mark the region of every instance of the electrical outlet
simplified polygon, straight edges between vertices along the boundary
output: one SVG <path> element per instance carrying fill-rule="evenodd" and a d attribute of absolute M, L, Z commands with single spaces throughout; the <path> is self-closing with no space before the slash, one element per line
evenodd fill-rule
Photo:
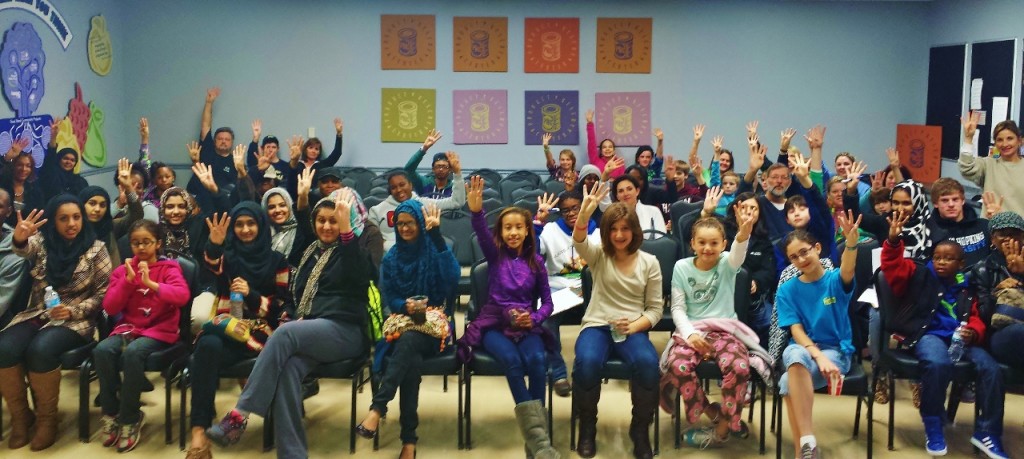
<path fill-rule="evenodd" d="M 312 126 L 307 129 L 307 138 L 311 138 L 315 137 L 315 127 L 312 127 Z"/>

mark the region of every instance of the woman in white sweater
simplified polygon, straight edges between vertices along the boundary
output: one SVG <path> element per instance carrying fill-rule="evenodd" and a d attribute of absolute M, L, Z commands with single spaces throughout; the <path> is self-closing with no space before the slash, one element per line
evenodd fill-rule
<path fill-rule="evenodd" d="M 613 180 L 611 188 L 613 201 L 625 203 L 632 208 L 637 216 L 642 231 L 656 230 L 666 234 L 667 230 L 663 215 L 659 208 L 651 205 L 644 204 L 639 201 L 641 189 L 641 185 L 638 179 L 629 175 L 623 175 Z M 640 235 L 644 238 L 652 239 L 658 237 L 650 233 Z"/>
<path fill-rule="evenodd" d="M 993 193 L 999 196 L 1003 200 L 1001 210 L 1024 214 L 1024 180 L 1019 180 L 1024 174 L 1024 164 L 1021 160 L 1020 149 L 1022 145 L 1021 132 L 1016 123 L 1011 120 L 1002 121 L 994 126 L 992 139 L 999 156 L 978 157 L 978 146 L 973 142 L 979 120 L 979 114 L 973 111 L 969 116 L 961 118 L 964 137 L 958 161 L 958 167 L 963 177 L 981 187 L 986 194 Z"/>

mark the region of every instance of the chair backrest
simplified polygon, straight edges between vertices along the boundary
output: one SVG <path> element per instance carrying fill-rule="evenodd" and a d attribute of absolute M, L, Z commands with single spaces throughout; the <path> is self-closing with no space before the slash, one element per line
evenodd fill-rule
<path fill-rule="evenodd" d="M 671 285 L 672 275 L 675 263 L 679 260 L 679 253 L 678 242 L 674 239 L 670 237 L 662 237 L 655 239 L 645 239 L 640 246 L 640 250 L 655 256 L 659 263 L 662 275 L 662 282 L 663 296 L 667 303 L 671 292 Z"/>
<path fill-rule="evenodd" d="M 353 188 L 362 195 L 367 194 L 370 189 L 374 187 L 372 183 L 377 176 L 376 173 L 364 167 L 353 167 L 343 169 L 343 175 L 354 180 L 356 184 L 351 188 Z"/>
<path fill-rule="evenodd" d="M 192 343 L 191 330 L 191 314 L 190 314 L 192 299 L 196 297 L 199 293 L 200 282 L 199 275 L 199 268 L 197 262 L 189 256 L 180 256 L 176 259 L 188 286 L 190 293 L 190 298 L 187 304 L 181 308 L 179 316 L 179 330 L 180 334 L 179 338 L 179 342 Z"/>
<path fill-rule="evenodd" d="M 357 187 L 357 180 L 354 179 L 350 177 L 346 177 L 342 178 L 341 183 L 346 187 L 350 188 L 354 190 L 359 191 Z M 361 192 L 360 195 L 362 194 Z"/>
<path fill-rule="evenodd" d="M 485 215 L 488 227 L 492 228 L 497 220 L 497 219 L 504 207 L 500 207 L 492 210 L 487 211 Z"/>
<path fill-rule="evenodd" d="M 703 205 L 703 200 L 695 202 L 678 201 L 672 204 L 669 211 L 670 215 L 670 219 L 673 223 L 679 221 L 680 217 L 696 210 L 702 209 Z"/>
<path fill-rule="evenodd" d="M 891 328 L 890 324 L 895 313 L 900 303 L 899 299 L 897 298 L 883 272 L 879 271 L 875 279 L 874 286 L 878 302 L 879 322 L 879 328 L 883 337 L 888 337 L 891 332 Z M 880 353 L 887 345 L 889 339 L 878 339 L 876 343 L 870 343 L 876 347 L 876 351 Z"/>
<path fill-rule="evenodd" d="M 748 324 L 749 312 L 752 302 L 752 298 L 750 293 L 751 279 L 749 273 L 745 268 L 741 267 L 736 276 L 735 281 L 735 290 L 734 294 L 735 310 L 738 320 Z"/>
<path fill-rule="evenodd" d="M 535 189 L 522 189 L 512 190 L 511 197 L 514 203 L 521 200 L 531 200 L 535 202 L 537 197 L 543 196 L 546 190 L 540 189 L 533 188 Z"/>
<path fill-rule="evenodd" d="M 491 198 L 485 197 L 483 204 L 483 209 L 488 212 L 492 210 L 502 208 L 506 205 L 498 198 Z"/>
<path fill-rule="evenodd" d="M 513 206 L 525 209 L 530 211 L 531 215 L 535 217 L 538 209 L 538 205 L 536 199 L 525 198 L 516 201 Z"/>
<path fill-rule="evenodd" d="M 390 197 L 390 192 L 386 184 L 384 185 L 386 186 L 370 188 L 368 195 L 363 198 L 370 196 L 376 197 L 382 200 L 386 200 L 389 195 Z"/>
<path fill-rule="evenodd" d="M 857 263 L 855 269 L 855 288 L 852 303 L 855 303 L 860 296 L 871 284 L 871 280 L 874 274 L 872 263 L 872 251 L 880 246 L 876 240 L 871 240 L 858 244 Z M 837 246 L 837 250 L 845 250 L 845 247 Z"/>
<path fill-rule="evenodd" d="M 550 180 L 544 183 L 544 188 L 546 192 L 555 194 L 559 194 L 565 191 L 565 186 L 564 182 L 557 180 Z"/>
<path fill-rule="evenodd" d="M 499 202 L 503 205 L 506 204 L 502 200 L 502 196 L 500 190 L 496 188 L 487 186 L 483 192 L 483 198 L 486 200 L 494 200 Z M 485 207 L 485 209 L 489 209 L 492 207 Z"/>
<path fill-rule="evenodd" d="M 130 234 L 125 234 L 120 237 L 116 241 L 118 248 L 119 253 L 123 258 L 127 258 L 133 254 L 130 244 Z M 111 260 L 115 263 L 114 266 L 115 268 L 118 262 L 123 262 L 123 260 Z"/>
<path fill-rule="evenodd" d="M 471 269 L 470 278 L 471 285 L 470 292 L 470 300 L 467 306 L 466 317 L 466 324 L 475 319 L 488 297 L 488 265 L 486 261 L 481 261 L 474 264 Z"/>
<path fill-rule="evenodd" d="M 472 254 L 474 263 L 484 260 L 484 255 L 480 246 L 478 236 L 475 232 L 472 236 Z"/>
<path fill-rule="evenodd" d="M 525 189 L 535 189 L 536 187 L 529 180 L 506 180 L 499 183 L 499 188 L 503 202 L 510 204 L 515 201 L 512 196 L 513 191 Z"/>
<path fill-rule="evenodd" d="M 674 227 L 674 232 L 680 245 L 682 259 L 694 255 L 690 242 L 691 236 L 691 230 L 694 223 L 700 218 L 701 210 L 697 209 L 681 216 L 677 221 L 678 224 Z"/>
<path fill-rule="evenodd" d="M 497 187 L 499 182 L 501 182 L 502 178 L 501 174 L 496 171 L 492 169 L 486 168 L 481 168 L 467 175 L 466 177 L 470 177 L 475 175 L 483 178 L 488 188 Z"/>
<path fill-rule="evenodd" d="M 386 199 L 379 196 L 370 195 L 363 198 L 363 202 L 367 209 L 374 207 L 382 202 Z"/>
<path fill-rule="evenodd" d="M 540 187 L 542 183 L 542 179 L 539 175 L 532 171 L 526 170 L 519 170 L 511 173 L 501 180 L 503 181 L 508 180 L 525 180 L 529 181 L 536 187 Z"/>
<path fill-rule="evenodd" d="M 442 213 L 440 229 L 442 235 L 451 239 L 453 253 L 461 266 L 471 266 L 473 262 L 472 234 L 474 233 L 471 222 L 471 216 L 467 213 L 457 210 L 452 210 Z"/>

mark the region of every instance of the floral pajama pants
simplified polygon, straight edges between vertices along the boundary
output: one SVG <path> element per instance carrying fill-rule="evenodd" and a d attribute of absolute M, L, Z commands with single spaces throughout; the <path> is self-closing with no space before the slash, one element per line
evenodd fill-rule
<path fill-rule="evenodd" d="M 748 358 L 748 350 L 735 336 L 726 332 L 709 332 L 705 338 L 713 349 L 709 356 L 709 361 L 713 360 L 718 366 L 724 376 L 721 387 L 723 402 L 721 408 L 721 417 L 729 422 L 730 430 L 739 431 L 741 427 L 742 411 L 751 371 Z M 669 356 L 667 373 L 662 377 L 662 386 L 668 384 L 677 387 L 685 404 L 687 422 L 695 424 L 710 404 L 696 373 L 696 368 L 704 359 L 703 355 L 683 341 L 677 339 Z"/>

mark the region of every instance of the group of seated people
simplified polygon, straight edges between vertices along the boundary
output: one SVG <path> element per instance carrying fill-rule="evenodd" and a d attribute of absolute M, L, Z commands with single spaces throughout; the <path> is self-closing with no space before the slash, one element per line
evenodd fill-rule
<path fill-rule="evenodd" d="M 635 458 L 653 458 L 648 430 L 659 408 L 672 412 L 679 393 L 691 428 L 682 433 L 686 443 L 702 449 L 747 436 L 742 413 L 753 377 L 776 380 L 787 405 L 796 457 L 820 458 L 812 420 L 813 393 L 860 363 L 848 305 L 855 303 L 857 247 L 873 239 L 882 246 L 881 271 L 899 300 L 888 326 L 921 361 L 920 408 L 929 455 L 944 455 L 945 396 L 952 377 L 951 341 L 959 340 L 977 371 L 975 390 L 981 409 L 970 441 L 991 458 L 1010 457 L 1001 445 L 1004 389 L 999 363 L 1024 370 L 1024 357 L 1012 349 L 1024 336 L 1024 196 L 1003 182 L 1019 167 L 1020 131 L 1011 120 L 995 127 L 997 155 L 978 157 L 971 144 L 978 119 L 972 114 L 963 120 L 966 141 L 959 162 L 965 177 L 984 187 L 984 220 L 969 203 L 959 182 L 943 177 L 927 189 L 912 179 L 891 150 L 888 168 L 862 180 L 866 167 L 847 152 L 837 155 L 833 172 L 821 164 L 825 128 L 816 126 L 806 134 L 810 158 L 790 144 L 796 130 L 782 131 L 778 162 L 769 162 L 755 122 L 747 125 L 748 171 L 736 173 L 734 156 L 717 136 L 707 170 L 696 153 L 706 127 L 695 126 L 688 162 L 663 155 L 664 132 L 656 129 L 657 148 L 640 147 L 628 168 L 610 138 L 597 143 L 592 111 L 587 114 L 589 164 L 577 170 L 574 152 L 563 149 L 556 164 L 544 137 L 549 180 L 564 183 L 564 192 L 538 196 L 536 212 L 509 205 L 488 226 L 482 177 L 463 178 L 460 157 L 452 151 L 432 156 L 432 175 L 420 176 L 415 169 L 442 134 L 433 130 L 403 170 L 388 173 L 389 198 L 368 209 L 334 166 L 341 155 L 343 123 L 337 119 L 335 151 L 322 160 L 320 140 L 291 138 L 288 161 L 278 158 L 279 142 L 254 121 L 252 143 L 235 146 L 231 129 L 211 130 L 216 88 L 207 91 L 199 141 L 187 144 L 195 175 L 185 188 L 177 187 L 172 168 L 149 159 L 147 120 L 140 120 L 141 160 L 117 163 L 117 199 L 73 173 L 78 154 L 51 147 L 38 178 L 25 142 L 14 142 L 0 175 L 0 297 L 0 390 L 10 414 L 9 447 L 44 450 L 56 442 L 61 353 L 90 344 L 104 330 L 92 352 L 100 387 L 101 444 L 125 452 L 137 447 L 144 419 L 139 397 L 149 384 L 144 373 L 146 357 L 179 341 L 181 319 L 189 319 L 194 333 L 189 369 L 192 390 L 188 458 L 212 458 L 211 443 L 227 446 L 239 441 L 251 413 L 264 418 L 272 409 L 278 457 L 308 457 L 302 403 L 317 365 L 373 356 L 376 391 L 354 434 L 373 439 L 392 399 L 399 396 L 401 458 L 416 457 L 419 388 L 425 361 L 448 350 L 466 364 L 483 350 L 503 365 L 528 456 L 545 459 L 561 457 L 551 443 L 544 406 L 549 371 L 558 396 L 572 396 L 581 427 L 576 450 L 581 457 L 595 457 L 602 366 L 614 356 L 630 367 L 632 408 L 629 432 Z M 455 333 L 452 302 L 462 272 L 441 231 L 443 211 L 467 208 L 488 270 L 488 292 L 462 333 Z M 255 357 L 254 366 L 233 409 L 215 422 L 219 370 Z M 640 249 L 645 240 L 680 232 L 693 255 L 677 260 L 671 273 L 663 273 L 658 258 Z M 588 303 L 554 315 L 552 291 L 579 287 L 585 269 L 593 281 Z M 694 369 L 706 360 L 722 369 L 721 402 L 710 402 Z M 559 324 L 577 321 L 582 327 L 575 345 L 572 382 L 561 352 Z M 668 206 L 679 200 L 704 203 L 685 227 L 664 219 Z M 675 331 L 661 357 L 648 336 L 668 308 Z M 749 289 L 753 300 L 749 319 L 738 321 L 733 299 L 736 288 Z M 201 266 L 196 280 L 187 280 L 175 258 L 189 258 Z M 770 340 L 781 331 L 789 335 L 773 355 Z M 663 298 L 662 275 L 671 275 L 671 297 Z M 749 274 L 750 286 L 735 284 L 741 267 Z M 379 321 L 371 317 L 376 301 L 384 312 Z"/>

